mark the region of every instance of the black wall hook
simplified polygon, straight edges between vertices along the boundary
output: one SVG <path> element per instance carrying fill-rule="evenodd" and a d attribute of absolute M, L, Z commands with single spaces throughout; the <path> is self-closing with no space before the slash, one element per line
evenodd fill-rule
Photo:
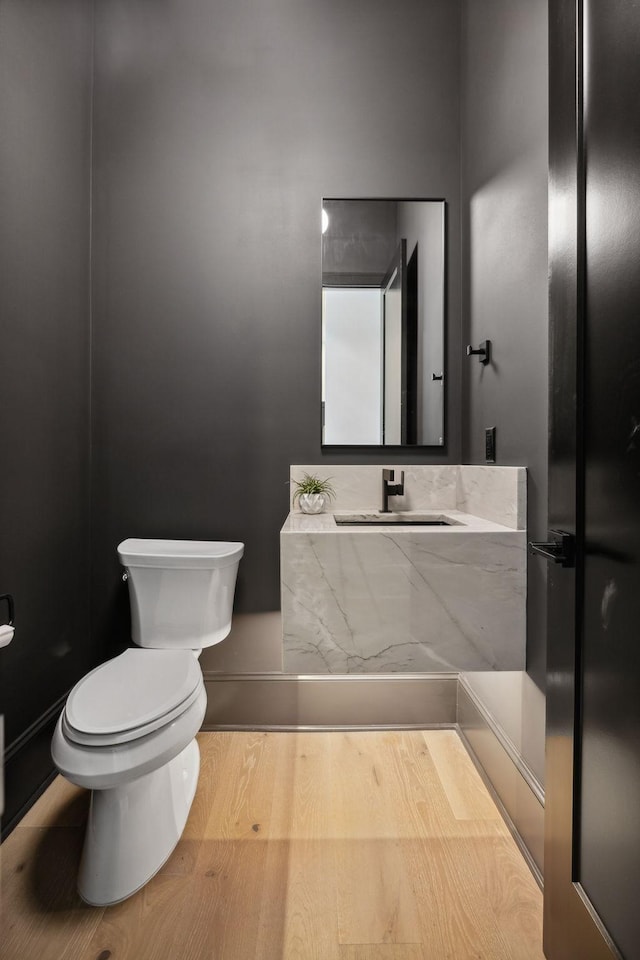
<path fill-rule="evenodd" d="M 491 362 L 491 340 L 485 340 L 480 343 L 478 349 L 473 349 L 471 344 L 466 347 L 466 355 L 469 356 L 477 355 L 481 364 L 485 365 Z"/>

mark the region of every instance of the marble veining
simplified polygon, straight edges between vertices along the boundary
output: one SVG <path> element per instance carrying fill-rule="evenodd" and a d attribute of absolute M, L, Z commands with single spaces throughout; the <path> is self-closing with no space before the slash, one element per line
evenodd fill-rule
<path fill-rule="evenodd" d="M 432 512 L 448 517 L 451 527 L 417 527 L 398 523 L 391 526 L 338 526 L 334 514 L 372 513 L 379 509 L 381 467 L 344 467 L 292 466 L 292 478 L 307 472 L 332 477 L 337 494 L 333 511 L 311 517 L 292 510 L 281 532 L 281 569 L 285 672 L 295 674 L 339 674 L 522 670 L 525 664 L 526 534 L 524 527 L 526 504 L 525 472 L 523 468 L 459 467 L 398 467 L 405 470 L 405 498 L 394 498 L 393 511 L 408 511 L 409 517 Z"/>
<path fill-rule="evenodd" d="M 302 533 L 297 526 L 297 517 L 282 534 L 282 603 L 284 634 L 284 670 L 291 673 L 350 673 L 522 669 L 524 665 L 525 534 L 505 529 L 488 531 L 488 521 L 458 527 L 422 529 L 406 528 L 335 528 Z"/>

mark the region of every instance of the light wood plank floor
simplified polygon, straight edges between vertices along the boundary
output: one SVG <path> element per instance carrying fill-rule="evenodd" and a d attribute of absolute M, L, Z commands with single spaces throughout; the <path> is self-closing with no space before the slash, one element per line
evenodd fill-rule
<path fill-rule="evenodd" d="M 58 778 L 0 848 L 2 875 L 2 921 L 0 949 L 2 960 L 333 960 L 544 960 L 541 945 L 542 896 L 455 731 L 395 731 L 391 732 L 205 733 L 199 736 L 202 760 L 198 791 L 183 838 L 164 868 L 144 889 L 123 903 L 109 908 L 88 908 L 76 896 L 75 879 L 87 806 L 87 793 Z"/>

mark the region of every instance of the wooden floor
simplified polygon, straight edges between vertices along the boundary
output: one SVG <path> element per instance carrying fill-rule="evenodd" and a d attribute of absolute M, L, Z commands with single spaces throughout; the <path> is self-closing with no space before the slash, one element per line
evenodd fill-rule
<path fill-rule="evenodd" d="M 198 790 L 183 838 L 164 868 L 142 891 L 121 904 L 107 908 L 88 908 L 76 896 L 75 882 L 88 794 L 58 778 L 0 848 L 3 910 L 0 944 L 1 960 L 259 960 L 541 960 L 542 895 L 454 731 L 395 732 L 207 733 L 199 735 L 202 763 Z"/>

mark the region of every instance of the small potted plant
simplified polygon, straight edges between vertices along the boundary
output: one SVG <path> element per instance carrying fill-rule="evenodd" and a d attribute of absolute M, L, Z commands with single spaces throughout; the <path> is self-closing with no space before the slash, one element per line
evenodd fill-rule
<path fill-rule="evenodd" d="M 293 498 L 294 505 L 298 501 L 301 511 L 308 514 L 316 514 L 322 512 L 326 504 L 327 500 L 331 500 L 335 495 L 335 491 L 329 479 L 322 480 L 315 476 L 304 474 L 303 479 L 291 481 L 297 486 Z"/>

